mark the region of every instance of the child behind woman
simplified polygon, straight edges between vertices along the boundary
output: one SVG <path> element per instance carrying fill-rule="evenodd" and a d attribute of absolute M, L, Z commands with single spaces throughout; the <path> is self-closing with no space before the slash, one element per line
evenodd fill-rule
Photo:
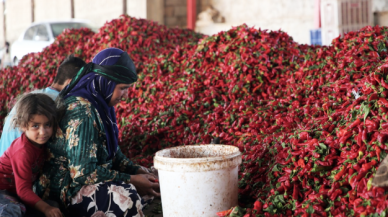
<path fill-rule="evenodd" d="M 13 125 L 22 130 L 23 134 L 13 142 L 0 158 L 0 216 L 23 216 L 26 210 L 23 203 L 44 213 L 46 217 L 61 217 L 62 215 L 59 209 L 49 205 L 34 193 L 32 187 L 33 183 L 37 178 L 45 160 L 44 155 L 44 145 L 53 135 L 57 128 L 58 116 L 58 112 L 56 104 L 48 95 L 39 93 L 29 93 L 20 98 L 16 105 L 16 114 L 13 120 Z"/>

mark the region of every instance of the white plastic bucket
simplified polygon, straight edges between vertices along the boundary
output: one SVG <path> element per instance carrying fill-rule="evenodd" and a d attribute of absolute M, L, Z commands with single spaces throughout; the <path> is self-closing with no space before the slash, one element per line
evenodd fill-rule
<path fill-rule="evenodd" d="M 156 152 L 154 159 L 154 166 L 158 170 L 161 193 L 163 216 L 169 217 L 198 216 L 204 217 L 211 216 L 217 216 L 216 213 L 230 208 L 237 205 L 238 195 L 238 167 L 242 162 L 240 150 L 236 147 L 227 145 L 192 145 L 169 148 Z"/>

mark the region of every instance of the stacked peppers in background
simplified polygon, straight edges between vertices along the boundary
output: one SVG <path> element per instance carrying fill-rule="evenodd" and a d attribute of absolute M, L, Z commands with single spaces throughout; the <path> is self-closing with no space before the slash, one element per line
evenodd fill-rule
<path fill-rule="evenodd" d="M 312 46 L 296 44 L 286 33 L 279 31 L 262 31 L 242 25 L 212 36 L 204 36 L 188 30 L 173 29 L 145 20 L 124 16 L 107 23 L 95 34 L 86 29 L 66 31 L 60 35 L 54 44 L 37 54 L 31 54 L 22 59 L 18 67 L 8 68 L 1 73 L 0 84 L 1 110 L 0 117 L 2 121 L 13 98 L 21 92 L 35 88 L 41 88 L 51 83 L 57 67 L 66 55 L 74 53 L 88 61 L 99 51 L 108 47 L 118 47 L 128 52 L 138 68 L 139 81 L 129 89 L 128 100 L 116 106 L 118 124 L 120 128 L 120 144 L 124 152 L 136 162 L 150 167 L 154 152 L 163 148 L 182 145 L 209 144 L 214 137 L 219 137 L 222 144 L 235 145 L 243 152 L 243 163 L 240 168 L 239 179 L 239 206 L 218 214 L 222 216 L 385 216 L 388 205 L 384 188 L 373 187 L 371 183 L 377 168 L 386 155 L 388 132 L 388 29 L 384 27 L 366 27 L 357 32 L 351 32 L 334 40 L 330 46 Z"/>
<path fill-rule="evenodd" d="M 86 60 L 91 61 L 94 55 L 95 55 L 102 50 L 109 47 L 116 47 L 128 52 L 137 67 L 141 69 L 144 61 L 167 53 L 173 51 L 177 46 L 185 44 L 189 42 L 197 43 L 199 39 L 203 37 L 203 35 L 187 29 L 169 28 L 163 25 L 160 25 L 155 22 L 143 19 L 138 19 L 123 15 L 120 19 L 115 19 L 107 23 L 99 29 L 99 32 L 93 35 L 87 43 L 79 43 L 75 50 L 75 53 Z"/>

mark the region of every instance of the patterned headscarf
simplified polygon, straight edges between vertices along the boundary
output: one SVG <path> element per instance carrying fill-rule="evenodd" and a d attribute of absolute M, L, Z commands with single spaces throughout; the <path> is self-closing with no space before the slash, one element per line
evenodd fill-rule
<path fill-rule="evenodd" d="M 68 87 L 61 91 L 60 95 L 65 99 L 71 96 L 78 96 L 87 99 L 97 110 L 103 122 L 105 130 L 107 142 L 108 160 L 114 157 L 118 147 L 118 130 L 115 111 L 113 106 L 108 106 L 117 83 L 118 84 L 131 84 L 137 80 L 137 76 L 135 66 L 127 53 L 117 48 L 108 48 L 98 53 L 93 59 L 92 63 L 89 63 L 80 70 L 71 82 Z"/>

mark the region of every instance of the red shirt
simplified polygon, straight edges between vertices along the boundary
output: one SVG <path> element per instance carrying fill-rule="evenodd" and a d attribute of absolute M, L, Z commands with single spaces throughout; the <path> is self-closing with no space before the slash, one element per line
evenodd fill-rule
<path fill-rule="evenodd" d="M 38 176 L 44 162 L 44 147 L 37 147 L 33 145 L 23 133 L 20 137 L 13 141 L 11 145 L 0 158 L 0 189 L 4 190 L 5 189 L 11 192 L 17 193 L 21 200 L 28 205 L 33 206 L 41 199 L 33 192 L 32 187 L 33 183 Z"/>

